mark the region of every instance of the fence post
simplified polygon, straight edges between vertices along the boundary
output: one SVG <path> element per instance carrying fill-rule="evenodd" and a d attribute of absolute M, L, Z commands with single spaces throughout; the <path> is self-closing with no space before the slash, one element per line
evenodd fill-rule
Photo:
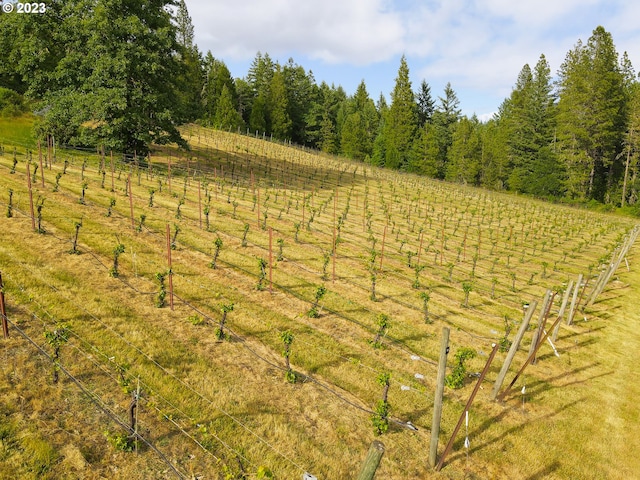
<path fill-rule="evenodd" d="M 465 418 L 466 414 L 480 387 L 498 350 L 498 344 L 494 344 L 492 351 L 482 372 L 471 394 L 455 428 L 435 469 L 436 471 L 440 471 L 448 454 L 453 446 L 453 443 L 458 432 Z"/>
<path fill-rule="evenodd" d="M 449 351 L 449 339 L 450 329 L 447 327 L 443 327 L 442 332 L 441 346 L 436 383 L 436 389 L 434 401 L 434 407 L 431 434 L 429 457 L 429 464 L 432 468 L 435 467 L 437 458 L 437 451 L 441 419 L 443 394 L 446 372 L 447 355 Z"/>
<path fill-rule="evenodd" d="M 356 480 L 373 480 L 377 469 L 385 451 L 385 447 L 382 442 L 375 440 L 372 443 Z"/>
<path fill-rule="evenodd" d="M 582 287 L 583 278 L 583 274 L 579 274 L 575 285 L 571 303 L 568 317 L 566 321 L 567 325 L 572 325 L 575 312 L 577 305 L 578 297 L 580 290 L 583 286 Z"/>
<path fill-rule="evenodd" d="M 506 395 L 510 390 L 516 382 L 519 377 L 535 356 L 537 352 L 548 336 L 548 333 L 541 338 L 533 352 L 527 359 L 521 368 L 508 386 L 503 393 L 499 395 L 498 399 L 503 400 Z M 553 330 L 560 321 L 562 317 L 558 317 L 552 326 L 553 327 L 549 330 Z"/>
<path fill-rule="evenodd" d="M 522 323 L 512 343 L 495 383 L 491 393 L 491 400 L 495 400 L 499 391 L 502 386 L 505 377 L 518 349 L 522 339 L 528 328 L 531 319 L 537 306 L 537 301 L 534 300 L 529 306 Z"/>
<path fill-rule="evenodd" d="M 567 306 L 569 297 L 571 294 L 574 285 L 572 280 L 570 280 L 566 290 L 564 294 L 558 316 L 563 317 Z M 559 331 L 560 323 L 562 322 L 558 322 L 553 332 L 551 340 L 554 342 L 557 340 L 557 336 Z"/>

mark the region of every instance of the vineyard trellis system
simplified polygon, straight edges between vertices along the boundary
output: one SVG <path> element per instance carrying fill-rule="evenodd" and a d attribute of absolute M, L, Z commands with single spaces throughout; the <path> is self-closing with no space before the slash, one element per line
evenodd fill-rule
<path fill-rule="evenodd" d="M 27 188 L 50 200 L 42 213 L 47 235 L 71 243 L 107 269 L 114 242 L 107 232 L 117 233 L 126 247 L 118 280 L 145 295 L 158 295 L 153 283 L 157 272 L 168 271 L 162 247 L 171 263 L 171 246 L 175 246 L 173 264 L 169 264 L 169 281 L 177 281 L 175 313 L 157 312 L 164 319 L 186 318 L 191 306 L 212 326 L 218 325 L 219 303 L 235 305 L 234 317 L 224 331 L 264 361 L 264 368 L 277 368 L 282 332 L 291 331 L 296 341 L 290 357 L 293 370 L 322 388 L 333 391 L 366 414 L 376 399 L 375 377 L 390 370 L 392 383 L 408 384 L 413 399 L 401 390 L 391 390 L 392 415 L 400 427 L 410 420 L 421 432 L 416 438 L 400 440 L 395 451 L 411 450 L 425 440 L 430 420 L 415 413 L 415 401 L 434 396 L 414 377 L 415 363 L 407 364 L 407 357 L 421 360 L 420 365 L 437 365 L 439 322 L 454 328 L 452 345 L 472 345 L 476 351 L 499 339 L 498 330 L 506 319 L 521 324 L 522 307 L 549 290 L 564 293 L 551 300 L 537 324 L 539 339 L 547 339 L 543 322 L 557 306 L 572 324 L 575 311 L 590 307 L 609 282 L 638 234 L 630 222 L 574 210 L 572 215 L 558 215 L 561 208 L 467 188 L 457 188 L 396 172 L 382 172 L 369 166 L 279 146 L 254 138 L 190 127 L 185 131 L 194 147 L 179 158 L 168 149 L 156 148 L 149 159 L 86 154 L 59 149 L 48 163 L 49 173 L 40 165 L 42 186 L 32 185 L 28 163 L 2 182 L 13 191 L 13 212 L 31 220 L 35 231 L 35 213 L 24 213 Z M 334 267 L 318 317 L 304 315 L 310 304 L 317 306 L 318 287 L 328 278 L 323 252 L 330 252 Z M 367 343 L 378 330 L 375 319 L 387 314 L 394 320 L 389 332 L 378 338 L 382 348 L 373 350 Z M 262 273 L 256 267 L 256 259 L 268 258 L 269 289 L 261 293 L 253 288 Z M 296 451 L 295 470 L 303 463 L 322 472 L 320 457 Z M 376 283 L 375 301 L 369 298 L 370 253 L 375 251 Z M 181 342 L 188 341 L 181 327 L 164 327 Z M 387 446 L 388 471 L 392 471 L 399 457 Z M 177 226 L 173 243 L 163 231 L 171 222 Z M 272 255 L 274 233 L 281 248 L 275 264 Z M 84 255 L 78 255 L 77 268 L 91 268 Z M 108 162 L 112 188 L 103 186 Z M 70 218 L 83 218 L 80 240 L 76 224 Z M 12 169 L 6 157 L 0 157 L 0 168 Z M 215 269 L 208 268 L 216 240 Z M 4 254 L 2 264 L 20 271 Z M 146 219 L 135 229 L 135 212 Z M 334 360 L 324 365 L 317 358 L 328 355 Z M 230 446 L 232 452 L 246 451 L 244 446 Z M 371 381 L 362 383 L 362 368 Z M 206 229 L 202 221 L 203 205 L 206 209 Z M 55 156 L 67 156 L 63 166 Z M 429 320 L 435 325 L 425 322 L 427 300 Z M 256 460 L 244 459 L 256 469 Z"/>

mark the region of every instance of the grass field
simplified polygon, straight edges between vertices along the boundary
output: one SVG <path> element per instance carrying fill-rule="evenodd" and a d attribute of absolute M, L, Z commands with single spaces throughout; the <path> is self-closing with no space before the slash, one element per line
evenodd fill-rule
<path fill-rule="evenodd" d="M 32 230 L 26 172 L 28 154 L 18 145 L 13 175 L 13 148 L 7 141 L 0 162 L 0 206 L 5 213 L 11 188 L 13 217 L 0 216 L 0 263 L 10 319 L 37 347 L 14 328 L 4 344 L 0 384 L 1 432 L 0 477 L 41 478 L 264 478 L 300 478 L 306 470 L 323 479 L 354 478 L 374 436 L 370 415 L 382 392 L 375 377 L 390 372 L 391 429 L 379 438 L 388 447 L 376 478 L 630 478 L 640 465 L 630 452 L 640 447 L 631 430 L 639 417 L 634 405 L 638 387 L 631 380 L 639 338 L 635 333 L 638 269 L 635 248 L 600 298 L 569 326 L 562 324 L 557 342 L 558 358 L 547 345 L 503 403 L 490 402 L 488 395 L 505 355 L 499 353 L 470 412 L 468 452 L 461 432 L 441 473 L 432 472 L 427 465 L 436 369 L 442 326 L 451 328 L 451 353 L 464 346 L 477 352 L 469 371 L 480 372 L 493 343 L 504 337 L 506 324 L 512 338 L 521 321 L 523 304 L 541 300 L 547 288 L 557 292 L 549 318 L 557 316 L 563 288 L 581 272 L 588 278 L 583 305 L 599 273 L 634 225 L 631 219 L 556 206 L 514 196 L 445 184 L 230 134 L 191 126 L 184 130 L 193 150 L 155 149 L 150 161 L 59 150 L 51 165 L 30 166 L 35 204 L 42 200 L 42 234 Z M 150 445 L 141 445 L 138 455 L 113 447 L 124 431 L 132 393 L 141 385 L 138 426 Z M 471 376 L 461 390 L 446 389 L 440 443 L 441 453 L 475 381 Z M 44 335 L 64 323 L 72 334 L 60 350 L 61 382 L 51 383 L 52 363 L 37 351 L 53 352 Z M 161 274 L 167 274 L 167 245 L 175 234 L 175 249 L 171 250 L 174 309 L 158 308 Z M 297 382 L 285 381 L 282 332 L 294 333 L 290 360 Z M 371 345 L 380 313 L 388 315 L 391 326 L 376 349 Z M 223 305 L 235 305 L 227 317 L 228 338 L 220 342 L 215 338 Z M 524 362 L 532 335 L 528 333 L 506 380 Z M 307 315 L 320 285 L 327 289 L 315 318 Z M 116 245 L 122 243 L 118 278 L 110 277 Z M 69 254 L 77 224 L 79 255 Z M 211 267 L 217 238 L 222 242 L 215 269 Z M 259 259 L 267 264 L 262 282 Z M 404 427 L 408 420 L 419 430 Z"/>

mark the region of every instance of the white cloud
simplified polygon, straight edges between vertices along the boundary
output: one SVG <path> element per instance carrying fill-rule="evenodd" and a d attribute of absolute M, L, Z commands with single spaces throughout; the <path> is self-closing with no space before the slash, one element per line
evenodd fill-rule
<path fill-rule="evenodd" d="M 385 3 L 381 0 L 326 0 L 322 2 L 290 0 L 274 0 L 267 2 L 260 0 L 244 0 L 240 2 L 191 0 L 187 2 L 197 34 L 199 32 L 204 44 L 199 46 L 204 50 L 210 49 L 215 56 L 222 58 L 244 59 L 253 57 L 258 50 L 276 57 L 297 54 L 331 63 L 346 63 L 358 65 L 365 65 L 388 59 L 403 49 L 403 26 L 397 13 L 385 9 Z"/>

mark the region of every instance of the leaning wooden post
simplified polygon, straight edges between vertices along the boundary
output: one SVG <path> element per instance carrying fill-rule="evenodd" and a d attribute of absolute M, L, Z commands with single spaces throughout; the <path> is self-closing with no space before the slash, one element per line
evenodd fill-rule
<path fill-rule="evenodd" d="M 444 387 L 446 372 L 447 355 L 449 351 L 449 339 L 450 329 L 447 327 L 443 327 L 442 332 L 441 346 L 436 383 L 436 388 L 434 402 L 434 407 L 431 434 L 429 457 L 429 464 L 432 468 L 435 467 L 437 458 L 437 451 L 441 419 Z"/>
<path fill-rule="evenodd" d="M 529 356 L 533 352 L 536 347 L 541 336 L 542 326 L 550 309 L 551 299 L 551 295 L 552 293 L 550 289 L 547 289 L 544 296 L 542 307 L 540 313 L 537 327 L 532 339 L 531 344 L 529 351 Z"/>
<path fill-rule="evenodd" d="M 466 404 L 457 424 L 445 449 L 435 469 L 436 471 L 440 471 L 448 454 L 452 447 L 456 436 L 465 418 L 466 414 L 480 387 L 498 350 L 498 344 L 493 344 L 493 349 L 481 374 Z"/>
<path fill-rule="evenodd" d="M 0 272 L 0 312 L 3 334 L 4 338 L 6 339 L 9 337 L 8 324 L 7 320 L 4 293 L 4 288 L 2 280 L 2 276 Z"/>
<path fill-rule="evenodd" d="M 538 326 L 536 338 L 536 342 L 542 343 L 542 337 L 545 333 L 545 340 L 547 336 L 545 328 L 547 321 L 549 315 L 552 307 L 556 292 L 552 292 L 549 300 L 548 305 L 540 324 Z M 532 360 L 532 364 L 534 364 L 538 361 L 534 353 L 534 356 Z M 554 325 L 554 329 L 557 323 L 557 321 Z"/>
<path fill-rule="evenodd" d="M 166 227 L 167 249 L 168 273 L 169 281 L 169 285 L 170 307 L 173 312 L 174 307 L 173 302 L 173 293 L 172 270 L 171 247 L 171 242 L 170 227 L 168 223 L 167 223 Z"/>
<path fill-rule="evenodd" d="M 582 284 L 583 278 L 583 274 L 579 274 L 577 281 L 574 288 L 572 300 L 570 307 L 569 314 L 566 323 L 568 325 L 572 325 L 573 320 L 575 312 L 577 305 L 578 297 Z"/>
<path fill-rule="evenodd" d="M 569 297 L 571 294 L 573 287 L 573 280 L 570 281 L 564 294 L 558 316 L 563 317 L 567 306 Z M 562 322 L 558 322 L 555 329 L 553 331 L 551 340 L 554 342 L 557 340 L 557 336 L 559 331 L 560 323 Z"/>
<path fill-rule="evenodd" d="M 357 480 L 373 480 L 374 477 L 383 455 L 385 451 L 385 447 L 383 443 L 375 439 L 371 445 L 364 462 L 358 475 Z"/>
<path fill-rule="evenodd" d="M 31 218 L 32 228 L 35 232 L 36 228 L 35 223 L 35 219 L 33 203 L 33 197 L 31 180 L 30 169 L 30 164 L 28 161 L 26 165 L 27 173 L 27 179 L 29 195 L 30 207 L 30 212 Z"/>
<path fill-rule="evenodd" d="M 528 365 L 535 356 L 537 352 L 544 342 L 549 335 L 546 332 L 539 342 L 533 353 L 529 356 L 521 368 L 508 386 L 503 393 L 498 396 L 498 400 L 502 401 L 506 395 L 510 390 Z M 554 329 L 556 325 L 560 322 L 561 318 L 562 317 L 558 317 L 552 326 L 550 331 Z"/>
<path fill-rule="evenodd" d="M 522 323 L 513 341 L 499 373 L 490 396 L 491 400 L 495 401 L 496 398 L 499 391 L 502 386 L 505 377 L 527 329 L 531 319 L 537 306 L 537 301 L 533 301 L 529 306 L 525 315 Z"/>

